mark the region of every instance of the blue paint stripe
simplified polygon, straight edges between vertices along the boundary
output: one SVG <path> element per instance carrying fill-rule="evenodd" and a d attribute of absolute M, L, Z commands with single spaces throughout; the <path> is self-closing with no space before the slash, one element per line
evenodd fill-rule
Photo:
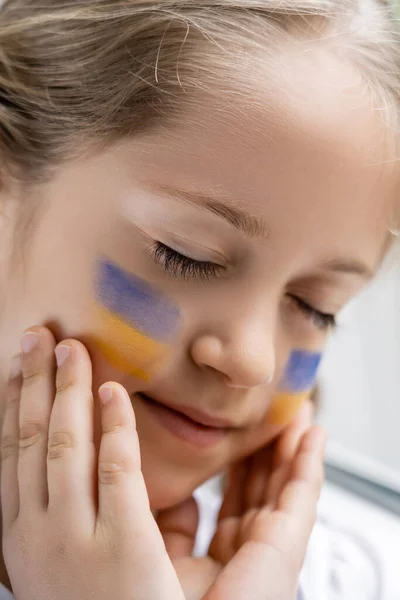
<path fill-rule="evenodd" d="M 311 389 L 315 381 L 318 368 L 323 354 L 301 350 L 296 350 L 291 353 L 280 388 L 281 389 L 295 393 L 307 391 Z"/>
<path fill-rule="evenodd" d="M 143 334 L 165 342 L 177 329 L 179 319 L 179 309 L 167 298 L 142 279 L 124 270 L 108 260 L 99 261 L 96 282 L 96 298 L 99 303 L 139 330 Z"/>

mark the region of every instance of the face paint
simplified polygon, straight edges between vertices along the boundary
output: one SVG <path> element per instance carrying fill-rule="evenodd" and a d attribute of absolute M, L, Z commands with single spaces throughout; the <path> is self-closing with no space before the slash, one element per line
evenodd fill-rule
<path fill-rule="evenodd" d="M 177 332 L 179 323 L 179 308 L 161 292 L 142 279 L 130 273 L 108 260 L 103 260 L 98 262 L 95 283 L 95 301 L 94 306 L 96 322 L 96 332 L 94 339 L 97 345 L 109 362 L 121 370 L 146 381 L 150 379 L 156 369 L 169 352 L 169 343 Z"/>
<path fill-rule="evenodd" d="M 275 395 L 268 416 L 268 420 L 271 424 L 280 425 L 286 425 L 292 420 L 302 404 L 309 396 L 315 381 L 318 368 L 322 357 L 322 353 L 316 353 L 303 350 L 295 350 L 291 354 L 282 379 L 278 387 L 278 391 Z"/>

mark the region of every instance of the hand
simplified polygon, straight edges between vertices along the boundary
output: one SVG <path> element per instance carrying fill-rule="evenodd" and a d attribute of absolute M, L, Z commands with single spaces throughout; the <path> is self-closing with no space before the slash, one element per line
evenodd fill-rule
<path fill-rule="evenodd" d="M 140 455 L 133 411 L 127 392 L 119 384 L 105 384 L 100 390 L 102 435 L 98 457 L 94 446 L 91 361 L 85 347 L 77 341 L 69 340 L 58 346 L 59 358 L 65 357 L 63 364 L 56 368 L 54 356 L 55 341 L 50 332 L 43 328 L 32 328 L 26 340 L 33 348 L 22 356 L 22 377 L 15 367 L 8 388 L 8 396 L 2 438 L 1 496 L 3 517 L 3 546 L 5 562 L 16 600 L 112 600 L 184 600 L 183 593 L 150 510 L 147 494 L 140 467 Z"/>
<path fill-rule="evenodd" d="M 233 600 L 296 600 L 298 581 L 308 542 L 315 521 L 317 504 L 323 480 L 323 457 L 325 442 L 325 433 L 317 427 L 313 427 L 304 434 L 289 468 L 285 463 L 277 469 L 273 465 L 270 481 L 259 494 L 254 495 L 254 505 L 238 515 L 228 506 L 222 507 L 218 527 L 210 548 L 210 554 L 225 566 L 218 578 L 203 600 L 221 600 L 228 597 Z M 246 495 L 246 486 L 242 486 L 242 494 Z"/>
<path fill-rule="evenodd" d="M 233 600 L 244 598 L 253 600 L 252 593 L 258 594 L 255 584 L 266 576 L 270 567 L 275 586 L 262 587 L 260 597 L 264 600 L 275 598 L 290 600 L 295 597 L 299 572 L 308 539 L 314 520 L 314 514 L 322 478 L 322 457 L 325 435 L 318 429 L 310 430 L 312 419 L 312 403 L 307 403 L 299 412 L 296 418 L 276 442 L 259 451 L 249 458 L 234 465 L 231 471 L 223 505 L 220 512 L 217 530 L 210 548 L 209 556 L 198 559 L 191 558 L 198 521 L 198 513 L 194 500 L 190 499 L 181 505 L 160 514 L 158 520 L 169 553 L 177 570 L 187 600 L 199 600 L 214 585 L 213 590 L 206 599 L 211 600 L 227 597 Z M 243 587 L 243 596 L 238 595 L 248 569 L 252 569 L 245 555 L 254 536 L 265 552 L 276 531 L 277 542 L 286 543 L 278 560 L 282 575 L 280 578 L 273 563 L 274 553 L 265 555 L 265 564 L 261 564 L 261 577 L 256 577 Z M 291 521 L 296 538 L 291 534 L 288 540 L 284 540 L 284 531 Z M 228 569 L 239 569 L 231 583 L 225 574 Z M 292 505 L 288 506 L 288 494 L 293 494 Z M 292 590 L 285 590 L 286 583 Z"/>
<path fill-rule="evenodd" d="M 192 557 L 199 518 L 198 507 L 193 497 L 175 507 L 160 512 L 157 519 L 167 550 L 179 578 L 186 600 L 201 600 L 204 595 L 215 581 L 222 569 L 222 565 L 209 556 L 197 558 Z"/>
<path fill-rule="evenodd" d="M 115 597 L 132 600 L 183 600 L 183 593 L 165 550 L 160 532 L 152 516 L 140 468 L 140 455 L 132 408 L 126 391 L 117 384 L 108 384 L 100 389 L 103 400 L 108 389 L 113 395 L 101 408 L 103 434 L 98 457 L 93 443 L 93 406 L 90 359 L 84 347 L 71 339 L 60 346 L 70 349 L 67 359 L 57 370 L 54 383 L 54 339 L 46 329 L 36 327 L 32 332 L 38 334 L 38 344 L 22 358 L 23 378 L 14 373 L 10 381 L 3 433 L 3 464 L 1 480 L 3 520 L 3 545 L 6 565 L 17 600 L 61 600 Z M 321 441 L 315 433 L 308 434 L 294 461 L 288 481 L 278 495 L 277 508 L 268 515 L 263 505 L 246 525 L 237 545 L 231 535 L 228 541 L 235 554 L 218 576 L 208 577 L 212 587 L 202 600 L 253 600 L 273 598 L 292 600 L 291 592 L 296 586 L 299 562 L 302 558 L 313 519 L 302 522 L 315 508 L 321 464 Z M 214 543 L 214 552 L 218 555 L 218 535 L 221 541 L 221 525 L 229 515 L 221 519 Z M 209 564 L 220 569 L 220 565 L 210 559 Z M 299 544 L 295 553 L 291 548 L 291 543 Z M 280 552 L 277 570 L 277 548 Z"/>

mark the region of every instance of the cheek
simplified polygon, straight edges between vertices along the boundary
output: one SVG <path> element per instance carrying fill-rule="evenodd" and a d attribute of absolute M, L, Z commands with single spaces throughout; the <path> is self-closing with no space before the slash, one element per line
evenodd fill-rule
<path fill-rule="evenodd" d="M 269 414 L 269 421 L 273 424 L 284 426 L 289 424 L 294 418 L 300 408 L 309 396 L 309 391 L 303 393 L 277 392 L 274 397 Z"/>
<path fill-rule="evenodd" d="M 93 342 L 106 360 L 114 367 L 121 371 L 144 381 L 149 381 L 154 373 L 167 357 L 169 350 L 168 345 L 160 343 L 144 335 L 139 331 L 111 313 L 99 308 L 97 312 L 95 331 L 93 335 Z"/>
<path fill-rule="evenodd" d="M 304 350 L 294 350 L 291 354 L 282 379 L 278 387 L 278 392 L 274 395 L 272 404 L 268 414 L 268 422 L 274 425 L 281 426 L 289 424 L 293 419 L 301 406 L 309 396 L 314 385 L 318 369 L 322 356 L 321 352 L 311 352 Z"/>
<path fill-rule="evenodd" d="M 91 310 L 92 322 L 92 336 L 94 343 L 110 364 L 123 372 L 145 381 L 150 380 L 168 356 L 171 342 L 179 331 L 180 317 L 179 308 L 162 293 L 140 278 L 133 275 L 111 262 L 103 260 L 99 262 L 96 270 L 93 305 Z"/>

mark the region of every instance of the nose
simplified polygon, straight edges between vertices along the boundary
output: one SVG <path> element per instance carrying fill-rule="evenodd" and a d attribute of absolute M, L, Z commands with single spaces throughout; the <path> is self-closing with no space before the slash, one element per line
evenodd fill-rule
<path fill-rule="evenodd" d="M 251 388 L 271 382 L 274 376 L 275 368 L 275 337 L 273 327 L 268 334 L 264 318 L 264 323 L 258 322 L 242 322 L 235 327 L 231 321 L 227 329 L 228 333 L 208 333 L 200 336 L 193 342 L 191 352 L 193 361 L 200 367 L 212 370 L 222 376 L 228 386 L 238 388 Z"/>

